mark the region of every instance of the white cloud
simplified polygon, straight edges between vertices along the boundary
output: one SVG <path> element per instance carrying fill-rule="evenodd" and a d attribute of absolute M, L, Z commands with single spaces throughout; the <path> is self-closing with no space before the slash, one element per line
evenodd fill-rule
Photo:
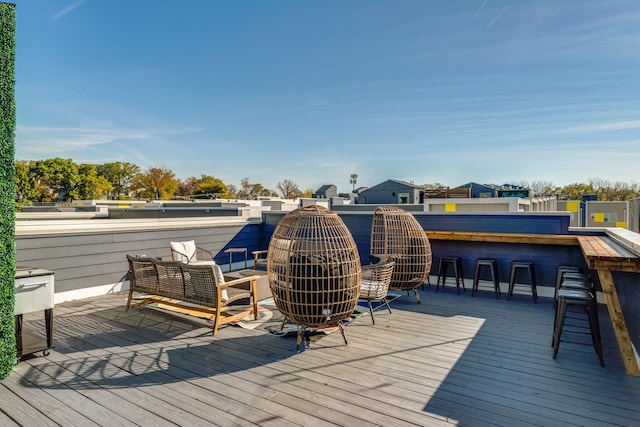
<path fill-rule="evenodd" d="M 627 121 L 622 121 L 592 124 L 574 127 L 567 129 L 568 132 L 576 132 L 578 133 L 595 132 L 617 130 L 636 129 L 640 128 L 640 120 L 629 120 Z"/>
<path fill-rule="evenodd" d="M 141 139 L 150 137 L 151 133 L 143 131 L 119 131 L 112 129 L 89 128 L 75 127 L 52 127 L 26 126 L 18 125 L 16 128 L 16 136 L 17 144 L 29 151 L 35 153 L 60 153 L 91 146 L 103 144 L 122 139 Z"/>
<path fill-rule="evenodd" d="M 192 128 L 157 130 L 138 130 L 90 127 L 52 127 L 16 125 L 16 149 L 19 155 L 27 154 L 32 155 L 38 155 L 42 154 L 48 156 L 65 154 L 72 156 L 79 150 L 105 144 L 127 140 L 148 140 L 155 137 L 167 135 L 199 132 L 202 129 Z"/>

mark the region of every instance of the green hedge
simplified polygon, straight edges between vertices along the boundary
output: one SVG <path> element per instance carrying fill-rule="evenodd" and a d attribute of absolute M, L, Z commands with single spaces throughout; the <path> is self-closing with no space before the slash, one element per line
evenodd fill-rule
<path fill-rule="evenodd" d="M 12 372 L 16 356 L 14 312 L 15 297 L 14 292 L 15 270 L 15 198 L 14 135 L 16 115 L 15 106 L 15 4 L 0 3 L 0 380 L 8 377 Z"/>

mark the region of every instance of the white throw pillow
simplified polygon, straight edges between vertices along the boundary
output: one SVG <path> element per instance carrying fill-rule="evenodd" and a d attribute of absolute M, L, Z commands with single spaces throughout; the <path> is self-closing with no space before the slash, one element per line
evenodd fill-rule
<path fill-rule="evenodd" d="M 196 265 L 207 265 L 211 266 L 216 284 L 219 285 L 225 283 L 225 279 L 220 266 L 213 261 L 195 261 L 191 264 Z M 221 293 L 221 298 L 222 302 L 226 304 L 229 300 L 227 290 L 223 289 Z"/>
<path fill-rule="evenodd" d="M 177 242 L 170 242 L 171 250 L 179 254 L 178 257 L 173 260 L 180 261 L 186 263 L 191 263 L 197 261 L 196 254 L 196 244 L 194 240 L 189 241 Z"/>
<path fill-rule="evenodd" d="M 223 284 L 225 283 L 225 279 L 220 266 L 216 264 L 215 263 L 212 267 L 215 278 L 217 284 Z"/>
<path fill-rule="evenodd" d="M 216 282 L 218 285 L 226 283 L 225 282 L 224 276 L 221 269 L 219 265 L 216 264 L 212 266 Z M 222 302 L 226 304 L 229 300 L 226 289 L 222 289 L 221 296 Z"/>

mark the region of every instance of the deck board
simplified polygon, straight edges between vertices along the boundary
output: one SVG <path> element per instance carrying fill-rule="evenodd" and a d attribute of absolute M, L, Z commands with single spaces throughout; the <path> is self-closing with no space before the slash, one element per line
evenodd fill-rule
<path fill-rule="evenodd" d="M 551 336 L 553 311 L 550 300 L 543 298 L 535 305 L 527 294 L 495 299 L 488 286 L 472 298 L 469 291 L 458 296 L 452 286 L 436 293 L 434 287 L 420 290 L 422 304 L 404 295 L 391 303 L 393 313 L 377 310 L 375 327 L 365 314 L 346 327 L 349 343 L 346 347 L 339 332 L 324 336 L 297 354 L 294 339 L 226 325 L 213 338 L 209 322 L 145 307 L 124 312 L 124 293 L 60 304 L 54 308 L 55 348 L 48 357 L 38 357 L 21 362 L 12 376 L 0 384 L 0 419 L 35 425 L 66 425 L 69 419 L 84 420 L 83 425 L 276 425 L 281 426 L 364 425 L 466 425 L 471 426 L 640 425 L 640 378 L 626 375 L 606 307 L 600 307 L 606 368 L 602 368 L 592 347 L 562 342 L 557 359 L 552 359 Z M 25 317 L 25 328 L 36 335 L 44 331 L 41 316 Z M 49 410 L 57 405 L 61 412 Z"/>

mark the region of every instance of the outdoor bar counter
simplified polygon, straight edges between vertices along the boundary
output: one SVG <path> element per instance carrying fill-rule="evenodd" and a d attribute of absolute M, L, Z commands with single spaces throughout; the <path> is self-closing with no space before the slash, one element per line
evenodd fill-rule
<path fill-rule="evenodd" d="M 472 245 L 477 242 L 483 246 L 481 254 L 477 246 L 471 250 L 478 257 L 493 256 L 504 257 L 504 250 L 497 249 L 493 252 L 490 244 L 504 248 L 504 245 L 543 245 L 567 247 L 559 253 L 564 256 L 557 258 L 555 264 L 571 263 L 572 254 L 579 248 L 582 258 L 583 266 L 597 273 L 596 282 L 600 285 L 612 322 L 626 371 L 630 375 L 640 376 L 640 370 L 636 350 L 639 346 L 640 328 L 640 269 L 640 235 L 621 228 L 610 228 L 598 230 L 588 229 L 581 233 L 561 234 L 544 234 L 444 231 L 424 231 L 436 247 L 443 243 L 442 250 L 448 253 L 457 246 L 462 251 L 462 245 Z M 550 283 L 551 264 L 547 258 L 547 283 Z M 528 254 L 532 256 L 548 251 L 535 251 L 532 246 Z M 509 261 L 502 259 L 504 275 Z M 522 250 L 517 250 L 511 255 L 518 257 L 522 254 Z"/>

